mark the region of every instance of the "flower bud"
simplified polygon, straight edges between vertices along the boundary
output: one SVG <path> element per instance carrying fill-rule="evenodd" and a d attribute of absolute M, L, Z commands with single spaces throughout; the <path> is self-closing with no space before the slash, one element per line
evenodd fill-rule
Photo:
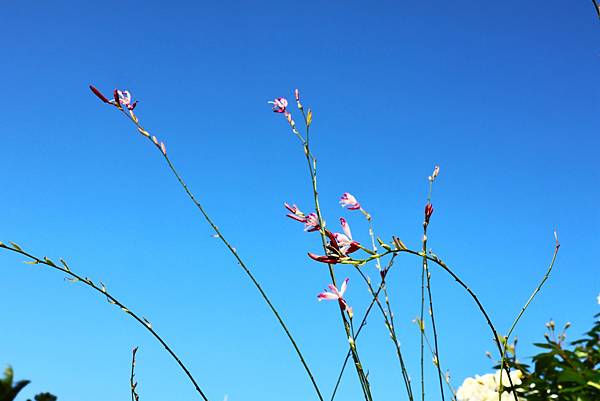
<path fill-rule="evenodd" d="M 105 103 L 109 103 L 109 101 L 97 88 L 92 85 L 89 85 L 90 90 L 102 101 Z"/>
<path fill-rule="evenodd" d="M 429 223 L 430 218 L 434 210 L 432 204 L 428 202 L 425 208 L 425 222 L 428 223 Z"/>

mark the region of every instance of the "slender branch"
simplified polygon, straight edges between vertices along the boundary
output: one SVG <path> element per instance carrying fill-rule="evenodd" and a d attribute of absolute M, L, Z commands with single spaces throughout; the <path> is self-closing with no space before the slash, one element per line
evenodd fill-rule
<path fill-rule="evenodd" d="M 426 275 L 426 280 L 429 303 L 429 312 L 432 324 L 434 340 L 436 364 L 438 375 L 439 385 L 441 396 L 441 400 L 445 401 L 444 389 L 443 386 L 438 343 L 437 327 L 436 327 L 431 288 L 431 272 L 429 271 L 427 258 L 423 258 L 423 268 L 422 275 Z M 433 212 L 433 208 L 431 204 L 431 198 L 434 181 L 439 171 L 439 167 L 435 167 L 433 175 L 429 177 L 429 190 L 423 225 L 422 253 L 427 254 L 427 243 L 428 239 L 427 232 L 431 215 Z M 421 342 L 421 347 L 423 339 L 425 336 L 424 323 L 421 326 L 422 331 Z M 423 348 L 421 348 L 421 363 L 423 364 Z M 423 319 L 423 304 L 421 304 L 421 319 Z M 423 366 L 421 364 L 422 372 L 423 375 Z"/>
<path fill-rule="evenodd" d="M 130 377 L 131 397 L 132 401 L 139 401 L 139 396 L 137 392 L 137 382 L 135 382 L 135 370 L 136 358 L 136 354 L 138 350 L 138 347 L 135 347 L 132 351 L 131 372 Z"/>
<path fill-rule="evenodd" d="M 211 227 L 217 236 L 227 248 L 250 279 L 276 318 L 292 345 L 299 359 L 307 374 L 320 401 L 324 401 L 322 395 L 314 377 L 299 347 L 283 319 L 261 286 L 248 267 L 243 261 L 237 251 L 226 239 L 218 227 L 213 221 L 200 203 L 195 197 L 174 166 L 167 154 L 161 142 L 160 146 L 156 137 L 152 136 L 139 124 L 139 120 L 131 110 L 128 114 L 121 106 L 117 108 L 137 127 L 138 131 L 154 144 L 160 151 L 172 172 L 190 199 L 201 213 L 204 218 Z"/>
<path fill-rule="evenodd" d="M 390 338 L 393 342 L 400 365 L 403 378 L 408 396 L 410 401 L 413 401 L 413 394 L 409 376 L 404 361 L 395 329 L 394 316 L 389 299 L 387 288 L 384 279 L 387 273 L 387 270 L 383 271 L 381 269 L 380 259 L 376 259 L 376 267 L 382 277 L 382 282 L 381 287 L 384 293 L 385 300 L 387 311 L 387 315 L 378 298 L 379 297 L 374 297 L 380 311 L 384 319 L 386 327 L 390 334 Z M 360 207 L 360 211 L 368 221 L 369 225 L 369 235 L 371 239 L 372 249 L 371 255 L 378 251 L 375 241 L 375 233 L 373 227 L 373 220 L 371 214 L 367 212 L 364 208 Z M 357 270 L 364 280 L 368 287 L 370 293 L 373 297 L 374 292 L 369 279 L 363 273 L 358 266 L 355 266 Z M 367 249 L 363 248 L 365 251 L 369 251 Z"/>
<path fill-rule="evenodd" d="M 424 297 L 425 279 L 425 275 L 427 271 L 427 259 L 425 256 L 423 259 L 421 275 L 421 292 L 420 315 L 420 321 L 419 325 L 420 329 L 420 366 L 421 388 L 421 400 L 424 401 L 425 399 L 424 367 L 424 334 L 425 330 L 424 315 Z M 423 254 L 426 254 L 426 235 L 424 235 L 423 240 Z M 426 227 L 424 230 L 426 234 Z"/>
<path fill-rule="evenodd" d="M 0 243 L 0 248 L 8 250 L 22 255 L 32 260 L 27 264 L 42 264 L 62 272 L 70 276 L 70 281 L 77 282 L 81 282 L 91 288 L 105 296 L 110 304 L 116 305 L 124 312 L 129 315 L 151 333 L 154 338 L 158 341 L 173 358 L 184 372 L 204 401 L 208 401 L 207 397 L 198 384 L 188 369 L 167 343 L 163 339 L 152 327 L 151 323 L 146 319 L 138 315 L 132 311 L 107 291 L 106 287 L 102 283 L 100 287 L 87 277 L 83 277 L 72 271 L 63 259 L 60 260 L 64 267 L 61 267 L 46 257 L 39 258 L 25 251 L 15 244 L 11 243 L 12 246 L 8 246 L 4 243 Z"/>
<path fill-rule="evenodd" d="M 374 290 L 371 284 L 370 280 L 358 266 L 354 266 L 367 285 L 370 292 L 384 319 L 385 324 L 390 334 L 390 338 L 394 344 L 395 349 L 398 357 L 403 377 L 409 398 L 412 401 L 413 397 L 409 379 L 404 361 L 400 348 L 393 321 L 393 315 L 385 287 L 385 283 L 381 286 L 383 289 L 387 306 L 389 313 L 389 317 L 386 313 L 378 298 L 375 294 Z"/>
<path fill-rule="evenodd" d="M 316 159 L 311 153 L 308 140 L 310 133 L 310 122 L 308 119 L 303 107 L 300 109 L 302 113 L 305 125 L 307 139 L 302 138 L 295 126 L 292 127 L 293 132 L 302 139 L 304 151 L 310 175 L 314 202 L 319 225 L 319 231 L 324 252 L 327 253 L 327 240 L 325 232 L 324 220 L 321 212 L 317 184 L 317 163 Z M 369 384 L 360 360 L 353 337 L 351 332 L 351 328 L 346 317 L 343 306 L 339 304 L 340 313 L 343 325 L 348 339 L 353 339 L 350 343 L 350 348 L 357 373 L 366 401 L 372 401 L 372 397 Z M 337 286 L 333 265 L 327 263 L 332 285 Z"/>
<path fill-rule="evenodd" d="M 424 338 L 430 352 L 434 361 L 433 363 L 436 364 L 437 358 L 436 354 L 426 333 L 425 332 Z M 448 377 L 446 377 L 444 381 L 445 381 L 449 390 L 453 396 L 452 399 L 456 399 L 456 392 L 452 386 L 450 382 Z"/>
<path fill-rule="evenodd" d="M 600 8 L 596 0 L 592 0 L 592 2 L 594 6 L 596 12 L 599 18 L 600 18 Z"/>
<path fill-rule="evenodd" d="M 370 304 L 365 313 L 357 331 L 355 336 L 355 340 L 357 339 L 364 326 L 366 325 L 367 319 L 373 307 L 380 292 L 383 290 L 387 274 L 382 278 L 382 280 L 378 289 L 375 294 L 371 300 Z M 351 355 L 350 349 L 347 353 L 338 377 L 337 381 L 331 396 L 330 401 L 333 401 L 334 399 L 346 366 L 349 359 Z M 396 255 L 394 254 L 391 259 L 385 271 L 389 272 L 389 271 L 393 265 Z"/>
<path fill-rule="evenodd" d="M 385 252 L 369 256 L 368 258 L 360 260 L 352 260 L 346 263 L 362 265 L 368 262 L 368 261 L 383 257 L 389 254 L 406 253 L 420 257 L 426 257 L 428 261 L 434 262 L 436 264 L 449 274 L 459 285 L 464 288 L 474 301 L 484 318 L 493 335 L 493 338 L 500 355 L 502 355 L 502 344 L 498 332 L 493 324 L 489 315 L 474 292 L 466 285 L 464 281 L 449 268 L 438 256 L 431 253 L 429 255 L 403 247 L 403 248 L 390 249 Z M 508 377 L 512 387 L 514 387 L 510 375 Z"/>
<path fill-rule="evenodd" d="M 504 338 L 503 350 L 501 354 L 501 361 L 500 372 L 506 367 L 509 371 L 510 367 L 506 366 L 506 351 L 510 337 L 524 313 L 531 303 L 536 295 L 541 289 L 549 277 L 555 263 L 560 246 L 556 232 L 554 232 L 556 242 L 552 258 L 549 266 L 541 281 L 532 293 L 527 301 L 520 311 L 516 318 L 514 320 L 507 334 Z M 503 375 L 500 373 L 499 386 L 499 394 L 502 394 L 503 385 L 502 383 Z"/>

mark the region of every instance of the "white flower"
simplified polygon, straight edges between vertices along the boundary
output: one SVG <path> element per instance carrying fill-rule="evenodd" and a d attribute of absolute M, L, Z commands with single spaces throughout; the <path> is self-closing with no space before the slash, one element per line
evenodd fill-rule
<path fill-rule="evenodd" d="M 499 371 L 494 374 L 486 374 L 482 376 L 477 375 L 473 378 L 471 377 L 467 378 L 459 388 L 457 392 L 457 397 L 458 401 L 498 401 L 498 394 L 500 373 Z M 517 386 L 521 383 L 522 371 L 511 371 L 510 376 L 514 385 Z M 512 395 L 505 391 L 501 395 L 501 401 L 510 401 L 514 399 Z M 502 380 L 503 386 L 509 385 L 509 381 L 506 372 L 502 372 Z M 519 399 L 525 401 L 521 396 Z"/>

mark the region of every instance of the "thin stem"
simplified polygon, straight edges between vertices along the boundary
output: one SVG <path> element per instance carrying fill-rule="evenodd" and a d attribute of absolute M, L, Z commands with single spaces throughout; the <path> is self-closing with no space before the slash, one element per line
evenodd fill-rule
<path fill-rule="evenodd" d="M 600 18 L 600 9 L 596 0 L 592 0 L 592 2 L 594 6 L 596 12 L 599 18 Z"/>
<path fill-rule="evenodd" d="M 431 274 L 428 268 L 428 263 L 427 258 L 423 258 L 423 268 L 422 275 L 426 276 L 426 281 L 429 304 L 429 312 L 432 324 L 432 328 L 434 337 L 436 364 L 438 375 L 439 385 L 441 396 L 441 400 L 445 401 L 444 388 L 443 389 L 442 373 L 440 365 L 440 361 L 437 330 L 433 305 L 431 286 Z M 427 207 L 425 212 L 425 216 L 423 224 L 423 233 L 422 250 L 423 254 L 427 254 L 427 243 L 428 239 L 427 232 L 429 224 L 429 220 L 433 211 L 431 203 L 431 198 L 435 173 L 434 173 L 429 180 L 429 189 L 427 201 Z M 424 324 L 422 324 L 421 343 L 421 347 L 424 336 L 425 338 Z M 421 319 L 423 319 L 423 302 L 421 305 Z M 421 361 L 423 365 L 423 349 L 421 348 Z M 423 366 L 421 364 L 422 372 L 423 374 Z"/>
<path fill-rule="evenodd" d="M 311 153 L 308 140 L 303 141 L 305 155 L 310 175 L 314 202 L 319 225 L 319 231 L 324 252 L 327 253 L 327 241 L 325 231 L 324 222 L 321 211 L 319 200 L 317 185 L 317 166 L 316 159 Z M 346 318 L 343 306 L 339 304 L 340 313 L 347 338 L 353 340 L 350 344 L 350 348 L 364 396 L 367 401 L 372 401 L 372 397 L 368 380 L 364 372 L 352 334 L 350 326 Z M 310 127 L 308 120 L 303 108 L 301 110 L 305 124 L 307 138 L 309 137 Z M 328 264 L 329 273 L 333 285 L 336 286 L 336 281 L 334 269 L 332 265 Z M 299 134 L 295 127 L 292 127 L 293 131 L 302 138 Z"/>
<path fill-rule="evenodd" d="M 366 324 L 369 314 L 375 304 L 376 300 L 383 288 L 387 274 L 382 278 L 382 280 L 377 291 L 373 297 L 368 308 L 367 309 L 360 324 L 355 336 L 355 340 L 357 339 L 362 329 Z M 348 351 L 337 379 L 336 384 L 333 391 L 331 396 L 330 401 L 333 401 L 334 399 L 346 366 L 349 359 L 351 355 L 351 351 Z M 394 254 L 391 259 L 387 266 L 386 270 L 389 274 L 389 271 L 393 265 L 396 255 Z"/>
<path fill-rule="evenodd" d="M 403 377 L 409 398 L 412 401 L 413 397 L 409 379 L 404 361 L 400 348 L 393 321 L 393 315 L 385 287 L 385 285 L 382 286 L 385 296 L 385 301 L 387 305 L 389 313 L 389 317 L 386 313 L 378 298 L 375 294 L 374 290 L 370 282 L 370 280 L 358 266 L 354 266 L 367 285 L 370 293 L 371 294 L 383 317 L 387 328 L 390 334 L 390 338 L 394 344 L 395 349 L 398 357 Z"/>
<path fill-rule="evenodd" d="M 498 332 L 492 322 L 487 312 L 474 292 L 438 257 L 431 253 L 429 255 L 422 252 L 419 252 L 406 248 L 400 249 L 391 249 L 379 254 L 374 255 L 362 260 L 356 260 L 349 262 L 352 264 L 357 264 L 362 265 L 371 260 L 383 257 L 389 254 L 406 253 L 421 257 L 426 257 L 428 261 L 434 262 L 450 275 L 461 287 L 463 287 L 475 302 L 477 306 L 484 318 L 493 335 L 493 338 L 500 355 L 502 355 L 503 349 L 501 341 Z M 509 381 L 512 387 L 514 387 L 509 374 Z M 508 375 L 508 369 L 505 368 Z"/>
<path fill-rule="evenodd" d="M 504 344 L 501 356 L 501 362 L 500 371 L 502 371 L 505 367 L 506 361 L 506 351 L 510 337 L 524 313 L 531 303 L 536 295 L 541 289 L 549 277 L 555 263 L 560 246 L 556 232 L 555 235 L 556 242 L 552 258 L 549 266 L 541 281 L 532 293 L 527 301 L 513 322 L 507 334 L 504 338 Z M 502 383 L 503 375 L 500 373 L 499 388 L 499 394 L 502 394 L 503 385 Z M 509 371 L 510 367 L 506 366 Z"/>
<path fill-rule="evenodd" d="M 163 339 L 152 327 L 149 321 L 144 318 L 140 318 L 137 314 L 133 312 L 107 291 L 105 286 L 99 287 L 93 282 L 89 278 L 85 278 L 72 271 L 62 259 L 61 262 L 65 267 L 58 266 L 48 258 L 41 259 L 28 253 L 12 242 L 12 247 L 8 246 L 0 242 L 0 247 L 27 257 L 33 261 L 29 264 L 42 264 L 55 269 L 70 276 L 72 281 L 77 282 L 81 282 L 103 295 L 107 298 L 108 302 L 117 306 L 139 323 L 154 337 L 173 358 L 184 372 L 204 401 L 208 401 L 208 399 L 188 369 L 167 343 Z"/>
<path fill-rule="evenodd" d="M 135 382 L 135 370 L 136 358 L 136 354 L 138 350 L 138 347 L 135 347 L 132 351 L 131 372 L 130 377 L 131 397 L 132 401 L 139 401 L 139 396 L 137 392 L 137 382 Z"/>
<path fill-rule="evenodd" d="M 421 279 L 421 292 L 420 315 L 420 325 L 419 323 L 420 331 L 420 364 L 421 386 L 422 401 L 424 401 L 425 397 L 424 369 L 424 333 L 425 329 L 424 322 L 424 298 L 425 278 L 425 274 L 427 270 L 427 259 L 423 258 L 422 270 Z M 424 235 L 423 244 L 423 249 L 426 248 L 426 238 Z M 423 251 L 424 255 L 427 251 L 424 249 Z"/>
<path fill-rule="evenodd" d="M 306 372 L 320 401 L 324 401 L 322 395 L 314 377 L 300 349 L 283 319 L 263 289 L 250 270 L 243 261 L 236 250 L 226 239 L 200 203 L 195 197 L 182 178 L 165 152 L 160 151 L 172 172 L 190 199 L 201 213 L 204 218 L 211 227 L 217 236 L 227 248 L 250 279 L 274 315 L 287 336 L 300 360 L 300 361 Z M 127 113 L 121 107 L 120 110 L 138 129 L 145 136 L 160 149 L 156 142 L 153 141 L 148 133 L 139 123 L 137 117 L 132 117 L 133 113 Z"/>
<path fill-rule="evenodd" d="M 434 359 L 434 365 L 436 362 L 435 363 L 437 356 L 426 333 L 425 332 L 424 338 L 429 350 L 431 354 Z M 448 379 L 443 380 L 445 381 L 449 390 L 453 396 L 452 399 L 454 400 L 456 397 L 456 392 Z"/>
<path fill-rule="evenodd" d="M 400 348 L 399 341 L 396 334 L 394 319 L 394 315 L 390 303 L 385 280 L 382 279 L 382 289 L 384 293 L 385 301 L 387 309 L 387 315 L 377 296 L 374 298 L 384 319 L 386 327 L 390 333 L 390 337 L 393 342 L 399 361 L 409 400 L 413 401 L 412 389 L 410 384 L 410 380 L 404 361 Z M 361 207 L 359 210 L 367 220 L 369 224 L 369 235 L 371 239 L 372 251 L 358 245 L 364 250 L 371 254 L 376 254 L 377 248 L 375 241 L 375 233 L 373 227 L 373 220 L 371 214 Z M 355 266 L 359 273 L 363 278 L 368 286 L 371 295 L 373 296 L 373 289 L 369 280 L 363 273 L 358 266 Z M 380 259 L 376 259 L 376 268 L 384 277 L 387 273 L 387 270 L 382 273 Z"/>

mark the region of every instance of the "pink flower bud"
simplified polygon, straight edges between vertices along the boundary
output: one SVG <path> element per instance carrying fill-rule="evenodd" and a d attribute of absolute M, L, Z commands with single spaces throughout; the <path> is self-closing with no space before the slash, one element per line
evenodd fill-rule
<path fill-rule="evenodd" d="M 90 90 L 102 101 L 105 103 L 109 103 L 109 101 L 97 88 L 92 85 L 89 85 Z"/>
<path fill-rule="evenodd" d="M 433 207 L 431 203 L 427 203 L 427 204 L 425 208 L 425 222 L 428 223 L 429 223 L 430 218 L 433 213 L 434 210 Z"/>

